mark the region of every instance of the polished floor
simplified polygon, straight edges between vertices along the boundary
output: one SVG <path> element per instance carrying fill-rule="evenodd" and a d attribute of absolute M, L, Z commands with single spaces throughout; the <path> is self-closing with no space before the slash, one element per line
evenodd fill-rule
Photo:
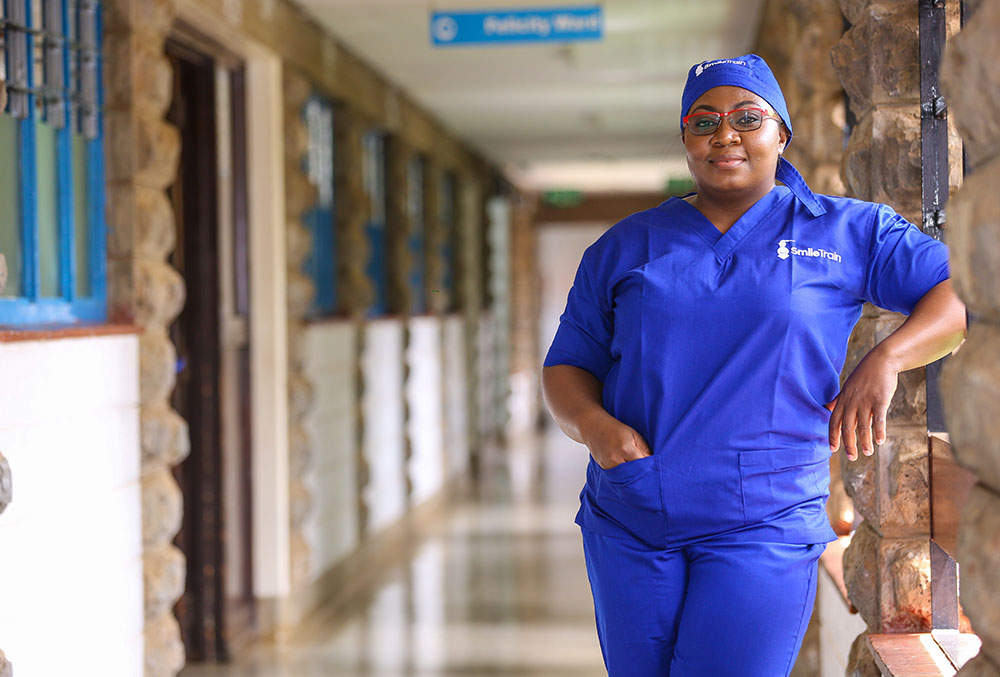
<path fill-rule="evenodd" d="M 408 561 L 391 571 L 356 612 L 340 617 L 320 612 L 282 645 L 264 644 L 252 647 L 229 666 L 188 666 L 181 677 L 476 677 L 480 676 L 585 677 L 605 675 L 594 628 L 593 613 L 578 530 L 573 522 L 586 463 L 586 450 L 556 433 L 489 453 L 477 496 L 451 510 L 446 522 L 433 529 Z"/>

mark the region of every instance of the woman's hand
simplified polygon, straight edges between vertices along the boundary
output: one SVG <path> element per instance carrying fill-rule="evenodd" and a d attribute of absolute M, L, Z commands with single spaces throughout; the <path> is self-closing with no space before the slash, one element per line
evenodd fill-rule
<path fill-rule="evenodd" d="M 966 326 L 966 312 L 964 306 L 953 290 L 950 280 L 945 280 L 931 289 L 920 299 L 907 319 L 861 361 L 846 381 L 838 397 L 826 406 L 832 411 L 829 427 L 830 448 L 836 451 L 842 438 L 850 461 L 856 459 L 858 442 L 866 456 L 874 452 L 873 442 L 883 444 L 885 440 L 887 411 L 896 388 L 898 373 L 928 364 L 952 352 L 964 338 Z"/>
<path fill-rule="evenodd" d="M 601 468 L 606 470 L 626 462 L 649 456 L 652 452 L 642 436 L 634 429 L 610 416 L 602 416 L 599 420 L 581 425 L 583 441 L 590 451 L 591 455 Z"/>
<path fill-rule="evenodd" d="M 858 365 L 846 381 L 839 395 L 830 403 L 826 405 L 832 412 L 829 424 L 829 445 L 836 452 L 842 439 L 849 460 L 856 460 L 858 456 L 858 445 L 866 456 L 874 452 L 874 443 L 883 444 L 885 440 L 887 412 L 898 383 L 898 372 L 889 359 L 876 349 L 869 353 Z"/>
<path fill-rule="evenodd" d="M 543 368 L 542 377 L 543 394 L 550 411 L 562 430 L 572 439 L 587 446 L 594 460 L 605 470 L 628 461 L 652 455 L 649 446 L 637 431 L 613 417 L 604 409 L 601 401 L 602 383 L 587 371 L 570 365 L 558 365 Z"/>

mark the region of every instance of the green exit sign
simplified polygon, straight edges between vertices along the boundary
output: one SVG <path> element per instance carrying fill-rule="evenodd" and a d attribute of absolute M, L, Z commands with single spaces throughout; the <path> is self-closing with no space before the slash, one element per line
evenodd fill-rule
<path fill-rule="evenodd" d="M 574 207 L 580 205 L 583 201 L 583 195 L 580 191 L 572 190 L 551 190 L 545 192 L 542 197 L 542 201 L 547 205 L 557 207 Z"/>

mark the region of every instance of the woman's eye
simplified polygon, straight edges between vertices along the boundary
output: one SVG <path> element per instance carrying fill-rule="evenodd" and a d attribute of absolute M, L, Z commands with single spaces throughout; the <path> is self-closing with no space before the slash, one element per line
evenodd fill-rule
<path fill-rule="evenodd" d="M 717 125 L 717 121 L 715 116 L 705 115 L 698 116 L 693 119 L 693 123 L 696 128 L 703 129 L 709 129 Z"/>
<path fill-rule="evenodd" d="M 761 120 L 761 116 L 758 112 L 749 110 L 739 111 L 736 121 L 737 124 L 748 125 L 755 124 Z"/>

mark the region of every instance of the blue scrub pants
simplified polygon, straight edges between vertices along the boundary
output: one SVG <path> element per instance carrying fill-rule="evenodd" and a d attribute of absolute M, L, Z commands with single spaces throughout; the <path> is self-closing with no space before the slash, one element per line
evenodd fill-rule
<path fill-rule="evenodd" d="M 635 540 L 606 536 L 583 529 L 584 552 L 595 605 L 598 633 L 609 677 L 787 677 L 795 661 L 815 600 L 818 559 L 825 546 L 751 542 L 739 543 L 703 543 L 672 550 L 652 549 Z"/>

